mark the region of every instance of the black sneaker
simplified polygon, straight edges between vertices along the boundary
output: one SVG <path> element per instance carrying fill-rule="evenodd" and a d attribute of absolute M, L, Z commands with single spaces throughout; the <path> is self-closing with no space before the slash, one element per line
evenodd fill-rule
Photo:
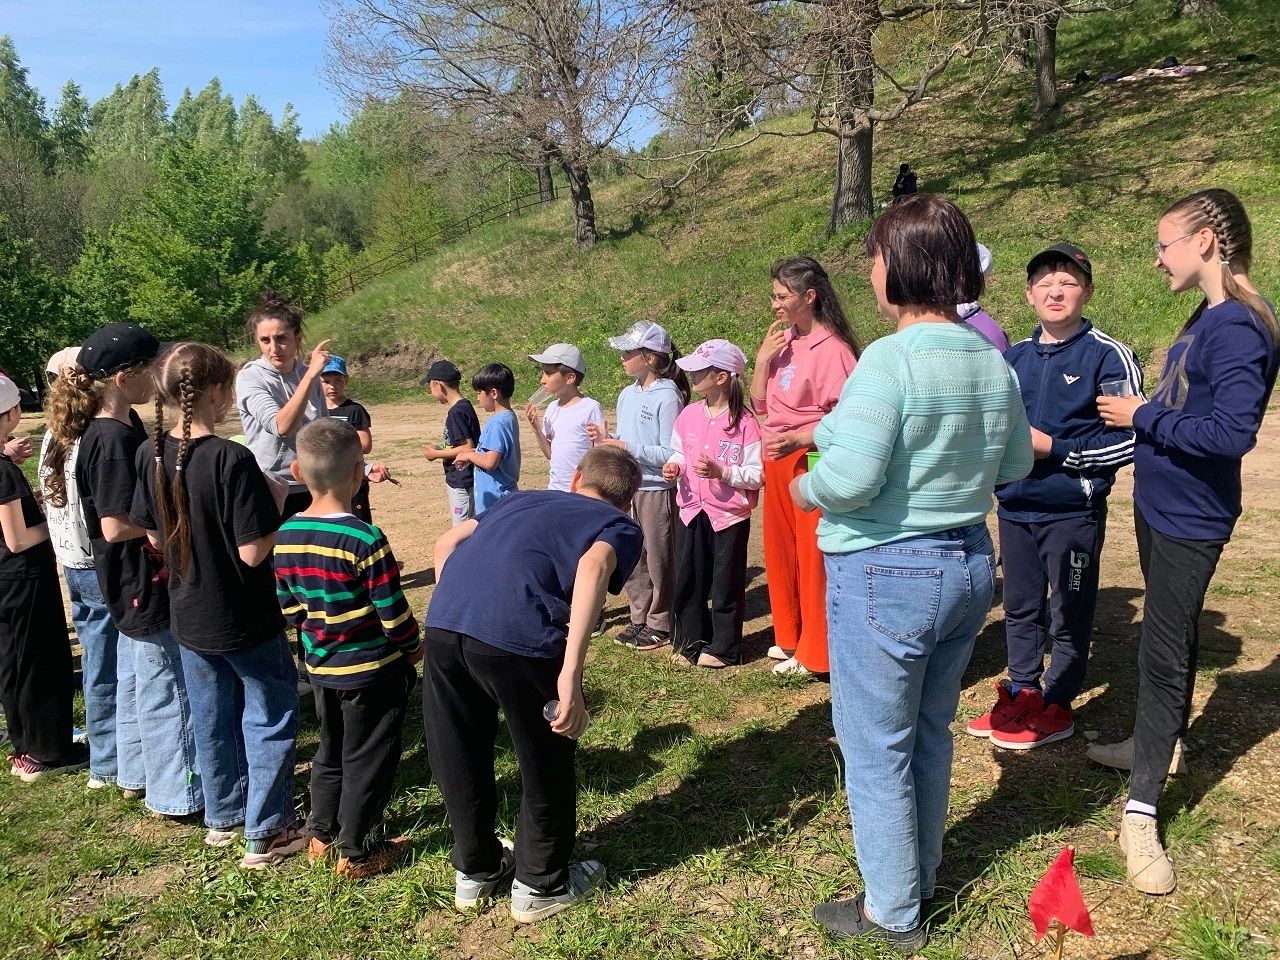
<path fill-rule="evenodd" d="M 591 638 L 596 638 L 601 636 L 606 632 L 605 627 L 605 614 L 602 612 L 596 624 L 591 633 Z"/>
<path fill-rule="evenodd" d="M 855 897 L 847 900 L 834 900 L 821 904 L 814 909 L 813 916 L 817 923 L 833 936 L 844 939 L 859 938 L 877 939 L 886 942 L 897 952 L 910 955 L 922 951 L 927 942 L 927 936 L 923 923 L 908 931 L 893 931 L 884 929 L 865 913 L 865 891 Z"/>
<path fill-rule="evenodd" d="M 639 633 L 633 645 L 638 651 L 652 651 L 671 644 L 671 636 L 669 632 L 645 628 Z"/>
<path fill-rule="evenodd" d="M 620 645 L 635 648 L 641 635 L 645 633 L 645 626 L 642 624 L 631 623 L 619 634 L 614 638 L 614 642 Z"/>

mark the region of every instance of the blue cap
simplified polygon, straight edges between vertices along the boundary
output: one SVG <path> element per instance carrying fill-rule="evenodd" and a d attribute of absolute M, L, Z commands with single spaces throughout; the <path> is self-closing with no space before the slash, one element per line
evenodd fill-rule
<path fill-rule="evenodd" d="M 349 375 L 346 362 L 342 357 L 334 355 L 328 361 L 322 370 L 322 374 L 337 373 L 345 377 Z"/>

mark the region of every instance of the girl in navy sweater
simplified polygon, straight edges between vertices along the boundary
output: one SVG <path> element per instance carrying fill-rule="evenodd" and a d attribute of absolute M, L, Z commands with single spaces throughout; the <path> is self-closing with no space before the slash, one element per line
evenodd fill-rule
<path fill-rule="evenodd" d="M 1140 681 L 1134 737 L 1130 743 L 1090 749 L 1090 757 L 1113 766 L 1133 765 L 1131 783 L 1120 835 L 1131 881 L 1140 892 L 1165 895 L 1174 889 L 1177 878 L 1157 836 L 1156 808 L 1177 742 L 1187 727 L 1198 654 L 1197 623 L 1209 583 L 1241 510 L 1241 459 L 1254 446 L 1277 374 L 1279 331 L 1274 310 L 1248 280 L 1252 243 L 1250 223 L 1241 202 L 1226 190 L 1209 188 L 1173 204 L 1159 219 L 1155 266 L 1166 274 L 1175 293 L 1198 288 L 1205 296 L 1170 349 L 1161 378 L 1150 397 L 1098 397 L 1098 410 L 1111 426 L 1135 428 L 1135 522 L 1146 591 L 1140 649 Z"/>

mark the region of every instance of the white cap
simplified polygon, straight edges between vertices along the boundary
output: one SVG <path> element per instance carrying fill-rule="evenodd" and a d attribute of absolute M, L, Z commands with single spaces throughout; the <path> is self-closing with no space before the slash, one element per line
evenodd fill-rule
<path fill-rule="evenodd" d="M 664 328 L 655 322 L 641 320 L 633 323 L 622 335 L 608 338 L 608 343 L 612 348 L 622 351 L 645 349 L 662 354 L 672 353 L 672 342 Z"/>
<path fill-rule="evenodd" d="M 75 367 L 78 361 L 79 347 L 65 347 L 51 356 L 46 367 L 47 378 L 50 383 L 63 375 L 64 370 Z"/>
<path fill-rule="evenodd" d="M 581 351 L 576 346 L 565 343 L 554 343 L 541 353 L 528 355 L 529 359 L 541 364 L 557 364 L 567 366 L 585 376 L 585 365 Z"/>
<path fill-rule="evenodd" d="M 20 390 L 8 376 L 0 373 L 0 413 L 6 413 L 20 404 Z"/>
<path fill-rule="evenodd" d="M 981 271 L 984 276 L 988 276 L 992 273 L 993 265 L 993 257 L 991 252 L 983 243 L 978 243 L 977 248 L 980 264 Z"/>

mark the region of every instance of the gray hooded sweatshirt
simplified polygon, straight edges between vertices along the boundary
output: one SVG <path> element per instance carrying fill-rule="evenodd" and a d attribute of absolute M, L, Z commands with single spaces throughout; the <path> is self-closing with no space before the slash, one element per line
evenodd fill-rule
<path fill-rule="evenodd" d="M 315 379 L 298 428 L 289 437 L 280 437 L 276 423 L 276 415 L 296 392 L 308 366 L 299 358 L 290 374 L 283 374 L 262 357 L 245 364 L 239 371 L 236 381 L 236 400 L 248 447 L 264 473 L 270 473 L 289 483 L 291 493 L 303 490 L 304 486 L 294 481 L 290 473 L 290 466 L 296 458 L 296 436 L 302 426 L 317 418 L 327 415 L 320 378 Z"/>

